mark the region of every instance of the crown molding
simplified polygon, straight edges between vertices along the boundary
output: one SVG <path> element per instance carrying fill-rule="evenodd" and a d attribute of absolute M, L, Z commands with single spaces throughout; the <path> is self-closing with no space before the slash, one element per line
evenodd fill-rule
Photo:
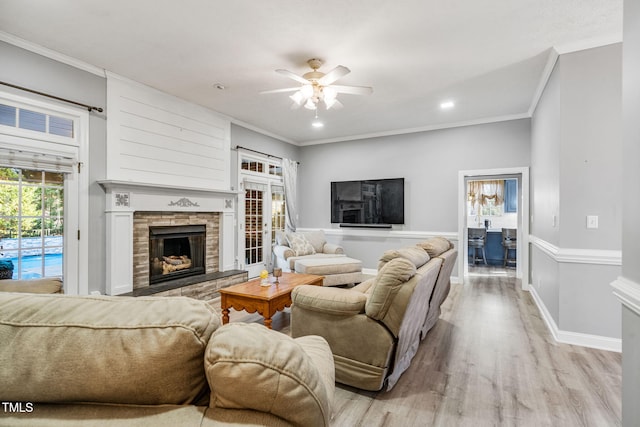
<path fill-rule="evenodd" d="M 622 31 L 615 34 L 603 37 L 593 38 L 555 46 L 551 48 L 548 57 L 547 62 L 541 76 L 530 106 L 528 112 L 529 117 L 532 117 L 542 96 L 545 88 L 552 74 L 554 68 L 560 56 L 566 54 L 609 45 L 623 42 Z"/>
<path fill-rule="evenodd" d="M 604 36 L 587 39 L 566 43 L 559 45 L 553 47 L 560 55 L 576 52 L 609 45 L 623 42 L 623 33 L 621 31 Z"/>
<path fill-rule="evenodd" d="M 105 78 L 105 70 L 93 65 L 42 46 L 2 31 L 0 31 L 0 40 L 13 45 L 51 59 L 93 74 Z"/>
<path fill-rule="evenodd" d="M 560 55 L 555 48 L 551 48 L 548 55 L 547 62 L 545 66 L 541 75 L 540 80 L 537 87 L 531 102 L 528 112 L 529 116 L 532 117 L 543 94 L 547 84 L 550 78 Z"/>
<path fill-rule="evenodd" d="M 507 121 L 531 118 L 527 112 L 517 114 L 484 118 L 459 122 L 430 125 L 419 127 L 399 129 L 378 132 L 325 139 L 308 141 L 299 143 L 300 146 L 307 146 L 332 143 L 358 140 L 407 134 L 462 127 L 486 124 Z"/>
<path fill-rule="evenodd" d="M 247 129 L 263 135 L 296 146 L 301 146 L 300 143 L 290 139 L 274 133 L 265 130 L 240 120 L 234 118 L 229 116 L 226 116 L 228 120 L 232 123 L 236 125 Z"/>

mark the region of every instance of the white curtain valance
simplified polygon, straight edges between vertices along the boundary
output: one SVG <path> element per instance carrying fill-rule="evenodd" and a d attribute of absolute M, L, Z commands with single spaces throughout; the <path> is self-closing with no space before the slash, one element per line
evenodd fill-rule
<path fill-rule="evenodd" d="M 38 153 L 4 148 L 0 147 L 0 166 L 5 167 L 12 167 L 26 169 L 41 170 L 49 172 L 68 173 L 72 173 L 74 168 L 78 163 L 77 159 L 74 157 L 43 153 Z"/>
<path fill-rule="evenodd" d="M 477 204 L 484 206 L 486 205 L 488 200 L 494 200 L 495 205 L 502 204 L 504 199 L 504 180 L 486 180 L 482 181 L 468 181 L 468 198 L 472 205 L 473 206 Z"/>

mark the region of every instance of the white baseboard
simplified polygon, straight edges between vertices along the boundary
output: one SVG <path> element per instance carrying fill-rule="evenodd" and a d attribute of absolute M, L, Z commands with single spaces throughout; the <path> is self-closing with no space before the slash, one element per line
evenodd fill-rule
<path fill-rule="evenodd" d="M 529 285 L 529 291 L 540 313 L 555 341 L 561 343 L 599 349 L 609 351 L 618 352 L 622 352 L 622 340 L 614 338 L 568 331 L 559 330 L 557 325 L 538 294 L 537 293 L 534 286 Z"/>

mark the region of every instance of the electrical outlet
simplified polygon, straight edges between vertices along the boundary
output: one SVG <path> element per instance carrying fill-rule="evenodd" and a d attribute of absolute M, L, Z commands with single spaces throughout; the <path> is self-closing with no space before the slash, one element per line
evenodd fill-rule
<path fill-rule="evenodd" d="M 598 227 L 598 216 L 592 215 L 588 215 L 586 218 L 586 227 L 589 229 L 597 229 Z"/>

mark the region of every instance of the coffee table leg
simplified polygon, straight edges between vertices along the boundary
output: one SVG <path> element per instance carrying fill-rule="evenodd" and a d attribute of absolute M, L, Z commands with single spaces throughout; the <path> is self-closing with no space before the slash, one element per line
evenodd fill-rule
<path fill-rule="evenodd" d="M 222 311 L 223 314 L 222 319 L 222 323 L 225 324 L 229 323 L 229 315 L 230 311 L 228 308 L 224 308 Z"/>
<path fill-rule="evenodd" d="M 265 317 L 264 320 L 264 327 L 265 325 L 268 329 L 272 329 L 272 319 L 269 317 Z"/>

